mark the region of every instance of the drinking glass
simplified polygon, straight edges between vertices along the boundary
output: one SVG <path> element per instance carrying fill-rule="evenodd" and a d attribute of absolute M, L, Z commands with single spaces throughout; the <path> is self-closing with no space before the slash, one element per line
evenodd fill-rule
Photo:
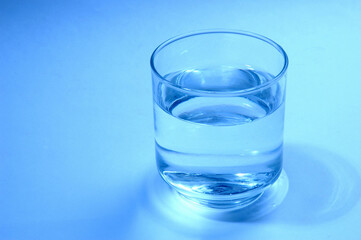
<path fill-rule="evenodd" d="M 264 191 L 277 180 L 282 170 L 282 161 L 286 74 L 289 59 L 282 47 L 268 38 L 251 32 L 228 30 L 207 30 L 182 35 L 169 39 L 157 47 L 151 57 L 153 92 L 156 160 L 159 172 L 163 179 L 180 194 L 193 202 L 213 208 L 224 209 L 241 208 L 250 204 L 260 197 Z"/>

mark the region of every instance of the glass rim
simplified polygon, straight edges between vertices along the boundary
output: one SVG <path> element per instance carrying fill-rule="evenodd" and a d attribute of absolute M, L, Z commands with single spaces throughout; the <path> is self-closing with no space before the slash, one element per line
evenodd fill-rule
<path fill-rule="evenodd" d="M 178 35 L 168 39 L 160 44 L 153 52 L 150 59 L 150 64 L 152 72 L 165 84 L 172 88 L 176 89 L 183 92 L 190 92 L 202 94 L 206 94 L 228 96 L 246 94 L 259 91 L 272 85 L 280 80 L 285 74 L 287 70 L 289 62 L 287 54 L 281 46 L 271 39 L 259 34 L 247 31 L 240 30 L 224 29 L 209 29 L 203 30 L 194 31 Z M 205 35 L 208 34 L 229 34 L 242 35 L 246 37 L 250 37 L 255 39 L 260 40 L 274 47 L 283 57 L 284 63 L 282 68 L 280 72 L 274 77 L 269 81 L 254 87 L 238 90 L 225 92 L 204 90 L 194 89 L 185 88 L 171 82 L 162 76 L 157 70 L 154 64 L 155 56 L 163 49 L 169 45 L 177 41 L 187 38 L 199 35 Z"/>

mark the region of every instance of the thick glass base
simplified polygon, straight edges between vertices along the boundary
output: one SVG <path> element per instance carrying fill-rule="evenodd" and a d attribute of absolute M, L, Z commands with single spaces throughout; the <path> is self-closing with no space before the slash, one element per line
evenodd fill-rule
<path fill-rule="evenodd" d="M 283 195 L 282 200 L 283 199 L 288 189 L 288 183 L 287 176 L 284 171 L 280 171 L 282 172 L 277 176 L 276 181 L 266 187 L 255 189 L 251 191 L 243 193 L 238 194 L 222 195 L 189 195 L 189 192 L 178 188 L 172 188 L 180 197 L 183 202 L 189 205 L 202 209 L 227 211 L 233 211 L 245 208 L 257 202 L 262 202 L 262 204 L 270 198 L 271 195 L 273 199 L 276 195 Z"/>
<path fill-rule="evenodd" d="M 159 177 L 159 175 L 150 175 L 144 183 L 144 187 L 145 191 L 141 198 L 144 205 L 151 213 L 156 215 L 167 223 L 172 222 L 176 227 L 189 228 L 191 232 L 196 228 L 203 230 L 204 224 L 208 224 L 207 219 L 213 219 L 230 222 L 249 221 L 261 218 L 269 214 L 273 211 L 278 208 L 285 198 L 287 194 L 289 184 L 287 174 L 283 170 L 277 180 L 262 192 L 252 197 L 246 195 L 246 199 L 242 198 L 235 198 L 230 201 L 203 201 L 196 198 L 181 194 Z"/>
<path fill-rule="evenodd" d="M 187 201 L 193 204 L 196 204 L 205 207 L 217 209 L 228 210 L 235 210 L 246 207 L 247 206 L 251 204 L 257 200 L 262 196 L 263 192 L 257 194 L 253 196 L 250 196 L 233 199 L 227 200 L 218 199 L 220 200 L 203 199 L 193 198 L 182 194 L 182 193 L 178 192 L 181 197 Z"/>
<path fill-rule="evenodd" d="M 168 150 L 156 144 L 156 157 L 158 170 L 161 176 L 168 185 L 179 193 L 183 197 L 199 205 L 219 209 L 226 209 L 241 208 L 246 206 L 257 200 L 265 190 L 269 188 L 280 176 L 282 169 L 282 145 L 270 151 L 259 152 L 245 156 L 241 155 L 223 154 L 189 154 Z"/>
<path fill-rule="evenodd" d="M 165 171 L 160 173 L 165 182 L 183 198 L 188 201 L 194 204 L 210 208 L 229 210 L 234 210 L 246 207 L 254 202 L 261 197 L 264 191 L 271 187 L 274 182 L 278 179 L 282 171 L 282 168 L 277 169 L 279 170 L 267 174 L 263 173 L 251 174 L 252 173 L 244 174 L 201 174 L 175 173 L 169 174 Z M 261 181 L 265 179 L 268 181 Z M 268 177 L 264 177 L 265 174 Z"/>

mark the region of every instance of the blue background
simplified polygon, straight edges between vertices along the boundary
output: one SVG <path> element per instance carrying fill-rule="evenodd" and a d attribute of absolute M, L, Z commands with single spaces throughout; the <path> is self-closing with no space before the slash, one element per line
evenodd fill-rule
<path fill-rule="evenodd" d="M 63 239 L 262 239 L 358 239 L 361 235 L 360 221 L 361 207 L 360 197 L 361 153 L 361 80 L 360 75 L 361 57 L 361 1 L 354 0 L 284 1 L 273 0 L 237 1 L 0 1 L 0 240 Z M 222 221 L 191 214 L 186 211 L 172 212 L 169 201 L 162 201 L 154 157 L 152 102 L 149 58 L 155 47 L 167 38 L 185 32 L 208 28 L 227 28 L 249 30 L 269 37 L 284 47 L 290 58 L 287 90 L 285 134 L 285 166 L 289 179 L 289 191 L 282 205 L 274 212 L 260 219 L 252 221 L 242 220 Z"/>

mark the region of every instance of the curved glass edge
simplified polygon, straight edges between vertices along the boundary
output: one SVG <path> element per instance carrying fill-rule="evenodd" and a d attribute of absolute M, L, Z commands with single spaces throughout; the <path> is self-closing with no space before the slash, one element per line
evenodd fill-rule
<path fill-rule="evenodd" d="M 262 35 L 247 31 L 236 30 L 226 29 L 211 29 L 207 30 L 201 30 L 178 35 L 167 40 L 160 44 L 154 51 L 151 56 L 150 60 L 150 64 L 152 72 L 162 83 L 167 85 L 172 88 L 177 89 L 178 91 L 196 94 L 214 95 L 221 96 L 235 96 L 244 95 L 256 92 L 266 88 L 272 85 L 277 82 L 285 76 L 288 66 L 289 62 L 287 54 L 281 46 L 272 40 Z M 281 53 L 284 59 L 284 63 L 283 67 L 279 73 L 270 81 L 255 87 L 240 90 L 236 91 L 223 92 L 209 91 L 193 89 L 184 88 L 170 82 L 161 75 L 156 69 L 154 63 L 155 56 L 164 48 L 174 42 L 187 38 L 194 36 L 200 35 L 211 34 L 216 34 L 221 33 L 231 34 L 242 35 L 254 38 L 265 42 L 269 44 L 274 47 L 277 51 Z"/>

